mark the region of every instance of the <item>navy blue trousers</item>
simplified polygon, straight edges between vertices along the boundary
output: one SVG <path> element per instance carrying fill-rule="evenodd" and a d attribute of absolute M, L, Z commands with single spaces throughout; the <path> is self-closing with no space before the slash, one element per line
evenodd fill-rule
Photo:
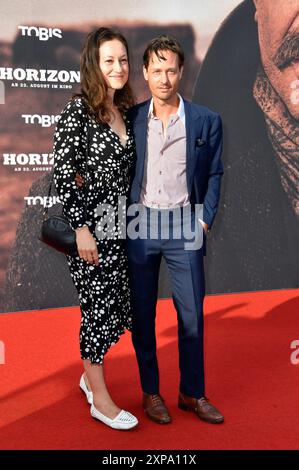
<path fill-rule="evenodd" d="M 132 337 L 139 368 L 142 389 L 145 393 L 154 394 L 159 393 L 159 373 L 156 350 L 156 337 L 155 328 L 156 308 L 158 292 L 159 271 L 162 255 L 166 261 L 170 277 L 174 305 L 177 311 L 180 378 L 180 391 L 192 397 L 200 398 L 205 394 L 204 379 L 204 359 L 203 336 L 204 332 L 203 317 L 203 303 L 205 292 L 203 253 L 202 243 L 192 249 L 186 249 L 186 243 L 190 245 L 192 239 L 186 237 L 183 233 L 178 239 L 174 232 L 181 226 L 181 233 L 185 225 L 181 217 L 177 217 L 183 210 L 177 209 L 174 217 L 170 212 L 169 236 L 163 232 L 166 226 L 161 217 L 161 213 L 166 214 L 165 210 L 151 209 L 151 215 L 155 214 L 154 219 L 149 217 L 149 209 L 143 207 L 146 217 L 142 217 L 137 227 L 147 238 L 139 237 L 135 239 L 127 238 L 127 250 L 129 265 L 129 273 L 132 293 L 133 323 Z M 201 240 L 206 239 L 199 221 L 195 220 L 194 211 L 191 215 L 191 230 L 201 231 Z M 128 224 L 133 220 L 128 216 Z"/>

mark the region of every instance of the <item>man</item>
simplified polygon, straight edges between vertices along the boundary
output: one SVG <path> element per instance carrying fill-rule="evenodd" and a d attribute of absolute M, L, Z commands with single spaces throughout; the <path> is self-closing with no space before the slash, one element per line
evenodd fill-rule
<path fill-rule="evenodd" d="M 222 184 L 223 195 L 217 217 L 217 225 L 209 237 L 209 252 L 213 253 L 206 270 L 208 292 L 228 292 L 293 288 L 298 287 L 298 244 L 299 240 L 298 205 L 299 147 L 298 104 L 298 82 L 299 32 L 299 1 L 271 0 L 245 0 L 228 17 L 217 32 L 203 62 L 195 89 L 194 100 L 212 108 L 216 107 L 225 122 L 223 160 L 225 175 Z"/>
<path fill-rule="evenodd" d="M 220 192 L 220 183 L 223 170 L 221 162 L 222 140 L 222 126 L 220 116 L 207 108 L 185 101 L 177 92 L 183 71 L 184 55 L 181 46 L 175 38 L 162 36 L 151 41 L 144 54 L 143 72 L 153 98 L 134 107 L 129 112 L 135 136 L 137 158 L 135 172 L 130 195 L 130 204 L 138 204 L 142 206 L 146 215 L 154 214 L 157 220 L 158 238 L 144 237 L 133 239 L 128 236 L 128 254 L 132 293 L 133 312 L 133 326 L 132 337 L 138 362 L 143 393 L 143 406 L 148 418 L 159 424 L 169 423 L 171 418 L 164 401 L 159 392 L 159 375 L 156 351 L 155 322 L 159 269 L 162 255 L 166 261 L 170 275 L 173 297 L 178 316 L 179 330 L 179 356 L 181 379 L 178 403 L 181 409 L 195 412 L 199 418 L 211 423 L 222 423 L 224 419 L 220 412 L 205 398 L 204 373 L 203 327 L 204 276 L 203 258 L 205 245 L 186 251 L 184 235 L 178 240 L 171 235 L 166 241 L 162 236 L 163 228 L 162 218 L 163 212 L 175 208 L 176 214 L 181 214 L 183 207 L 203 204 L 203 225 L 205 233 L 211 229 L 217 210 Z M 145 228 L 150 232 L 151 217 L 145 217 Z M 169 229 L 172 235 L 175 222 L 172 218 Z"/>

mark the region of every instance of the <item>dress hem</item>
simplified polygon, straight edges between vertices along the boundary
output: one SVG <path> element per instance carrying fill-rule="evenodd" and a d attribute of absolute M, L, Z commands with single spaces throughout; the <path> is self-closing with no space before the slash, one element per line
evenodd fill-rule
<path fill-rule="evenodd" d="M 82 357 L 85 355 L 81 354 L 81 359 L 84 360 L 88 360 L 93 364 L 97 364 L 101 365 L 102 364 L 104 360 L 104 356 L 106 355 L 110 348 L 116 344 L 117 344 L 121 337 L 126 331 L 127 330 L 131 332 L 132 330 L 132 326 L 128 326 L 124 327 L 115 334 L 114 338 L 111 338 L 109 342 L 106 347 L 102 349 L 103 353 L 103 359 L 100 360 L 95 358 L 98 355 L 93 354 L 91 358 L 90 355 L 91 354 L 87 354 L 88 357 Z"/>

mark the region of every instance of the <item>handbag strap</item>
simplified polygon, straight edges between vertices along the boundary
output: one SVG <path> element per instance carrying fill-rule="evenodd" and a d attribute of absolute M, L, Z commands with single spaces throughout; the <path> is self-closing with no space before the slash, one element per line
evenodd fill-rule
<path fill-rule="evenodd" d="M 87 113 L 87 146 L 85 156 L 85 200 L 84 215 L 85 219 L 87 215 L 87 192 L 88 188 L 87 185 L 88 165 L 88 160 L 90 145 L 90 140 L 91 134 L 90 127 L 91 127 L 89 119 Z M 50 182 L 47 198 L 47 200 L 48 200 L 51 194 L 52 184 L 53 186 L 54 180 L 54 171 Z M 48 212 L 48 208 L 47 204 L 43 212 L 43 218 L 44 220 Z"/>

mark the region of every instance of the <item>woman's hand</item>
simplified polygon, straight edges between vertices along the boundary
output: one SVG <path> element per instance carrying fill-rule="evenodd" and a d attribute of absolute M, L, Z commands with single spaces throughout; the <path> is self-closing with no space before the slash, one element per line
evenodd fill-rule
<path fill-rule="evenodd" d="M 87 226 L 79 228 L 75 230 L 76 234 L 76 239 L 78 252 L 80 257 L 89 263 L 97 265 L 99 264 L 98 252 L 96 242 L 89 229 Z"/>
<path fill-rule="evenodd" d="M 82 187 L 84 185 L 84 181 L 85 182 L 83 177 L 77 172 L 75 178 L 76 185 L 79 187 Z"/>

